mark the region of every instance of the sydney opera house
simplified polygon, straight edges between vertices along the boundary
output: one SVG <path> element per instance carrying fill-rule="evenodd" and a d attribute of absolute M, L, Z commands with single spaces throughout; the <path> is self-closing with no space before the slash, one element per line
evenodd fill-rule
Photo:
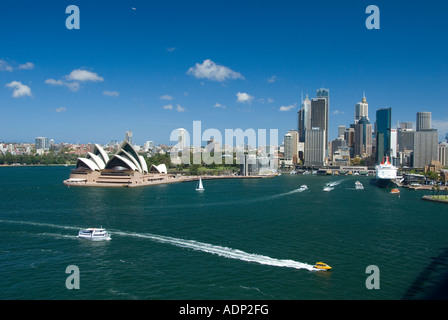
<path fill-rule="evenodd" d="M 177 179 L 172 175 L 167 174 L 167 169 L 164 163 L 158 166 L 152 165 L 149 169 L 143 156 L 139 155 L 130 143 L 125 139 L 121 144 L 116 154 L 109 158 L 108 154 L 96 143 L 93 152 L 89 152 L 86 157 L 77 159 L 76 169 L 71 170 L 69 179 L 64 180 L 64 184 L 70 186 L 91 186 L 114 187 L 132 187 L 173 182 L 177 182 Z"/>

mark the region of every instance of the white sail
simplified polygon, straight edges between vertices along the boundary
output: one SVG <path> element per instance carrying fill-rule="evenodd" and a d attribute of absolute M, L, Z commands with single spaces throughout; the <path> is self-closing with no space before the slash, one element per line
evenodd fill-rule
<path fill-rule="evenodd" d="M 200 176 L 198 185 L 196 189 L 196 190 L 200 191 L 198 190 L 204 190 L 201 177 Z"/>

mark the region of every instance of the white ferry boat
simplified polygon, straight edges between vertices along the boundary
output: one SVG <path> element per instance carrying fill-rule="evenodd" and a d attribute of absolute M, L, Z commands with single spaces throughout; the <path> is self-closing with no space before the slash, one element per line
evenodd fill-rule
<path fill-rule="evenodd" d="M 390 183 L 391 182 L 395 182 L 395 181 L 397 177 L 397 171 L 398 169 L 394 166 L 393 166 L 389 160 L 389 157 L 385 157 L 382 162 L 378 165 L 376 167 L 376 181 L 378 186 L 383 187 L 387 187 Z"/>
<path fill-rule="evenodd" d="M 329 192 L 335 188 L 331 186 L 327 186 L 323 188 L 324 193 L 325 192 Z"/>
<path fill-rule="evenodd" d="M 308 190 L 308 189 L 307 185 L 301 185 L 301 188 L 300 186 L 299 191 L 303 191 Z"/>
<path fill-rule="evenodd" d="M 80 238 L 98 241 L 99 240 L 111 240 L 110 234 L 103 228 L 88 228 L 79 231 L 78 236 Z"/>

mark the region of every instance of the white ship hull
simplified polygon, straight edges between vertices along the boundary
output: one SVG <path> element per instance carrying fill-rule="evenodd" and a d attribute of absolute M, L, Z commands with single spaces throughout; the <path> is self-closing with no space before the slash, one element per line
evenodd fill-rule
<path fill-rule="evenodd" d="M 397 168 L 390 163 L 388 157 L 386 157 L 386 159 L 377 166 L 376 167 L 376 177 L 377 185 L 381 187 L 386 187 L 391 183 L 395 182 L 395 181 L 397 177 Z"/>

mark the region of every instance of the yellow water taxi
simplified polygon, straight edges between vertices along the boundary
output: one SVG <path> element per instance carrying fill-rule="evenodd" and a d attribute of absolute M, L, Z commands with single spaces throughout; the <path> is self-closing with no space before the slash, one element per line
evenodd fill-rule
<path fill-rule="evenodd" d="M 322 262 L 317 262 L 314 266 L 315 269 L 324 270 L 329 270 L 333 268 L 328 265 Z"/>

